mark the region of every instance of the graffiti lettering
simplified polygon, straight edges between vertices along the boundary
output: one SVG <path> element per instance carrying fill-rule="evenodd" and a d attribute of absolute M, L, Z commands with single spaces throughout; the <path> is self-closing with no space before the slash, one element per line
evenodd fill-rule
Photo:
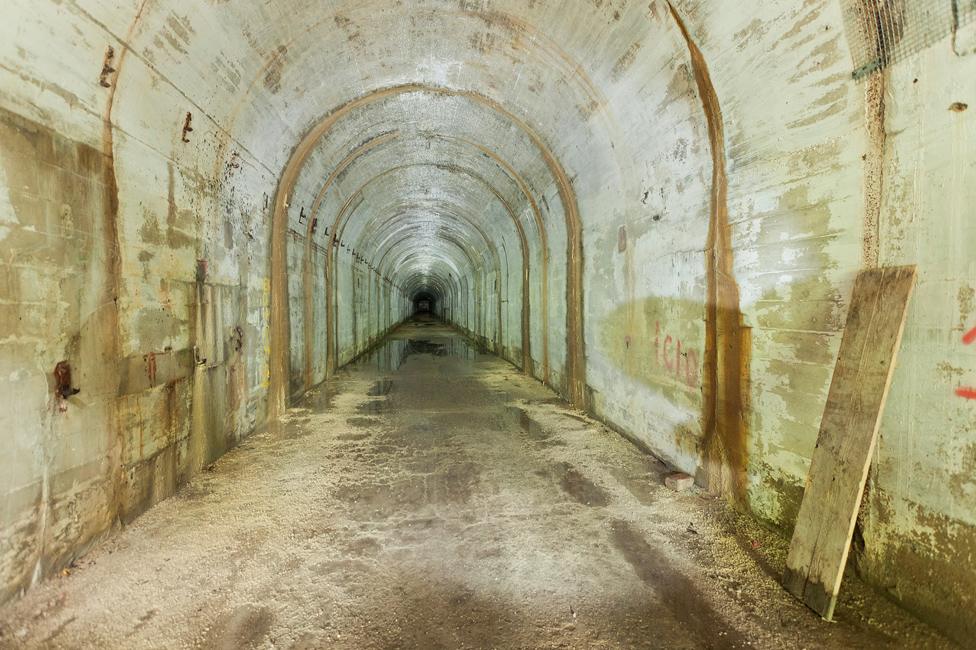
<path fill-rule="evenodd" d="M 956 389 L 956 395 L 965 399 L 976 400 L 976 388 L 968 387 L 961 387 Z M 976 342 L 976 327 L 965 334 L 962 340 L 964 345 L 970 345 Z"/>
<path fill-rule="evenodd" d="M 966 346 L 976 342 L 976 327 L 964 335 L 963 342 Z"/>
<path fill-rule="evenodd" d="M 688 346 L 684 342 L 670 334 L 661 331 L 660 323 L 656 322 L 656 334 L 654 342 L 655 352 L 655 364 L 659 368 L 663 367 L 673 378 L 686 384 L 691 387 L 699 387 L 699 353 Z"/>

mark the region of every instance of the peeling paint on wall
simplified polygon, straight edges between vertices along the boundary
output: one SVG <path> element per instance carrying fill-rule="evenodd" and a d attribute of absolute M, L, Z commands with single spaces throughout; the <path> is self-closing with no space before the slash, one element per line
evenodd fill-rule
<path fill-rule="evenodd" d="M 361 353 L 411 310 L 413 294 L 430 292 L 441 315 L 685 472 L 696 472 L 714 491 L 734 495 L 758 517 L 783 531 L 792 527 L 830 379 L 852 279 L 862 266 L 917 263 L 921 277 L 861 519 L 860 568 L 867 579 L 962 639 L 972 632 L 953 612 L 971 610 L 972 574 L 965 571 L 976 510 L 972 474 L 974 358 L 973 178 L 973 64 L 962 30 L 862 86 L 853 83 L 840 3 L 828 0 L 728 4 L 692 0 L 564 5 L 510 0 L 343 1 L 294 27 L 305 6 L 285 0 L 262 7 L 206 2 L 189 15 L 169 2 L 66 9 L 57 3 L 14 0 L 0 51 L 0 156 L 0 324 L 4 324 L 0 376 L 10 388 L 11 472 L 0 472 L 5 540 L 0 561 L 4 597 L 55 569 L 97 539 L 116 520 L 136 517 L 340 365 Z M 68 361 L 79 392 L 60 413 L 51 373 L 58 361 Z"/>

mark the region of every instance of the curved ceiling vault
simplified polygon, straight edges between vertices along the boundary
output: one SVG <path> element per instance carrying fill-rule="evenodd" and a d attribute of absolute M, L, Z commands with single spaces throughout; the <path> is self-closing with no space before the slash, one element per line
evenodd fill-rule
<path fill-rule="evenodd" d="M 270 410 L 273 416 L 284 406 L 293 365 L 288 350 L 304 346 L 305 388 L 311 383 L 315 331 L 324 329 L 329 368 L 337 365 L 343 301 L 337 294 L 348 268 L 375 293 L 394 290 L 408 298 L 423 291 L 471 313 L 475 322 L 491 326 L 497 347 L 510 340 L 522 364 L 581 404 L 585 385 L 583 216 L 609 191 L 638 198 L 642 190 L 630 136 L 637 125 L 645 133 L 654 125 L 633 96 L 660 91 L 626 72 L 643 68 L 640 57 L 688 60 L 687 48 L 667 2 L 574 3 L 570 12 L 563 2 L 543 0 L 421 0 L 403 4 L 379 0 L 338 0 L 325 4 L 303 0 L 284 0 L 273 7 L 213 2 L 194 19 L 247 25 L 242 43 L 234 33 L 213 29 L 215 43 L 189 36 L 167 51 L 174 24 L 191 25 L 153 0 L 143 0 L 128 30 L 134 52 L 142 38 L 152 42 L 155 69 L 181 66 L 181 78 L 208 91 L 213 101 L 204 115 L 219 126 L 212 174 L 219 178 L 238 155 L 247 156 L 257 175 L 276 179 L 271 222 Z M 295 273 L 302 275 L 302 331 L 290 327 Z M 324 309 L 314 307 L 320 291 L 325 293 Z"/>
<path fill-rule="evenodd" d="M 336 251 L 348 247 L 359 264 L 404 290 L 404 281 L 413 291 L 431 289 L 434 277 L 444 286 L 452 268 L 468 267 L 462 278 L 481 278 L 481 291 L 490 275 L 494 291 L 500 290 L 500 277 L 510 271 L 502 266 L 497 242 L 508 242 L 513 253 L 517 252 L 523 291 L 521 340 L 523 367 L 529 365 L 530 281 L 532 262 L 525 221 L 534 228 L 537 260 L 549 260 L 548 229 L 561 227 L 565 243 L 565 276 L 567 285 L 566 333 L 566 374 L 570 385 L 582 385 L 582 236 L 575 195 L 566 172 L 537 130 L 497 101 L 472 91 L 407 83 L 370 92 L 337 109 L 311 129 L 290 159 L 278 191 L 274 222 L 276 229 L 291 224 L 295 196 L 313 196 L 310 214 L 299 208 L 299 219 L 314 226 L 319 223 L 321 213 L 327 226 L 321 231 L 326 239 L 326 277 L 333 277 Z M 537 203 L 524 198 L 533 193 L 525 179 L 530 173 L 544 183 L 543 187 L 556 186 L 558 212 L 545 219 L 538 213 Z M 331 160 L 332 134 L 351 129 L 362 143 L 338 157 L 340 170 L 327 163 L 323 174 L 321 160 Z M 327 318 L 327 339 L 337 360 L 335 325 L 339 318 Z M 326 314 L 333 314 L 335 282 L 327 282 Z M 515 159 L 528 170 L 524 174 L 506 160 Z M 495 302 L 500 330 L 502 295 Z M 283 296 L 285 283 L 282 277 L 275 285 Z M 535 203 L 536 208 L 523 217 L 520 212 Z M 285 311 L 280 307 L 272 313 L 281 319 Z M 535 160 L 526 160 L 525 151 L 534 152 Z M 467 300 L 467 295 L 453 296 L 453 300 Z M 548 272 L 548 261 L 537 264 Z M 283 258 L 272 255 L 273 266 Z"/>
<path fill-rule="evenodd" d="M 568 28 L 553 5 L 544 11 L 518 3 L 431 2 L 399 8 L 383 2 L 337 3 L 336 10 L 277 47 L 256 77 L 275 71 L 276 83 L 302 99 L 282 106 L 292 124 L 307 125 L 281 176 L 274 207 L 272 257 L 272 347 L 281 351 L 296 342 L 288 340 L 286 231 L 296 231 L 325 248 L 326 329 L 331 368 L 337 360 L 336 276 L 344 254 L 366 272 L 412 296 L 427 291 L 443 303 L 484 299 L 484 292 L 495 292 L 493 315 L 502 339 L 502 286 L 513 281 L 520 285 L 519 339 L 523 368 L 531 366 L 533 318 L 541 334 L 541 374 L 548 379 L 551 345 L 561 348 L 567 389 L 573 399 L 581 400 L 584 380 L 582 318 L 582 226 L 574 182 L 560 157 L 562 132 L 586 132 L 606 169 L 619 169 L 613 139 L 626 150 L 603 95 L 589 77 L 585 67 L 536 24 Z M 272 354 L 272 390 L 278 406 L 283 405 L 287 354 Z M 566 324 L 562 341 L 550 341 L 549 304 L 555 296 Z M 327 50 L 335 59 L 318 88 L 309 76 Z M 305 311 L 306 358 L 311 357 L 313 311 Z M 307 244 L 303 264 L 310 267 L 312 244 Z M 620 53 L 606 52 L 607 63 L 616 60 Z M 597 21 L 612 29 L 617 21 Z M 248 111 L 243 100 L 236 111 Z"/>

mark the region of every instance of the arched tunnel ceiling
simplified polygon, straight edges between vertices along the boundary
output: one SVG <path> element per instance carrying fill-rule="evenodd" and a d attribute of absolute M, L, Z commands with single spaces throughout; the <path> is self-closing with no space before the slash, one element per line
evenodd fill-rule
<path fill-rule="evenodd" d="M 567 2 L 548 0 L 281 1 L 269 4 L 206 2 L 192 9 L 164 0 L 134 0 L 126 6 L 78 0 L 59 9 L 42 3 L 37 21 L 56 23 L 58 11 L 74 12 L 86 26 L 91 51 L 102 51 L 107 33 L 109 84 L 78 98 L 84 109 L 68 119 L 108 124 L 106 150 L 149 149 L 172 162 L 168 171 L 128 165 L 133 156 L 117 156 L 116 176 L 157 182 L 169 173 L 171 206 L 192 193 L 187 210 L 202 214 L 201 227 L 219 238 L 232 214 L 244 215 L 252 260 L 270 253 L 270 385 L 280 387 L 291 361 L 281 361 L 300 337 L 310 351 L 315 324 L 290 326 L 290 309 L 305 310 L 298 319 L 339 319 L 333 278 L 351 265 L 385 287 L 435 286 L 472 312 L 481 305 L 495 313 L 492 335 L 533 363 L 547 382 L 550 364 L 574 402 L 582 395 L 586 357 L 584 236 L 616 239 L 604 226 L 611 220 L 643 220 L 663 212 L 665 194 L 679 197 L 666 205 L 688 221 L 676 246 L 699 256 L 709 228 L 708 175 L 712 152 L 681 14 L 698 26 L 703 6 L 694 0 Z M 193 131 L 170 133 L 149 123 L 155 106 L 180 106 L 180 123 Z M 126 182 L 119 189 L 126 206 L 142 201 Z M 180 253 L 187 269 L 208 250 Z M 219 270 L 230 278 L 235 262 L 227 258 Z M 303 294 L 304 308 L 291 305 L 295 292 Z M 313 305 L 319 292 L 328 293 L 325 306 Z M 487 328 L 485 313 L 471 317 Z"/>
<path fill-rule="evenodd" d="M 412 246 L 424 248 L 428 253 L 449 255 L 432 235 L 433 219 L 460 220 L 468 225 L 464 248 L 495 257 L 479 267 L 501 272 L 496 242 L 506 242 L 527 266 L 530 256 L 548 257 L 549 230 L 561 227 L 566 216 L 563 204 L 542 199 L 548 210 L 541 212 L 538 198 L 560 181 L 553 172 L 553 157 L 538 136 L 481 98 L 448 93 L 443 89 L 408 86 L 390 89 L 391 95 L 344 115 L 319 139 L 298 173 L 292 203 L 300 196 L 312 197 L 308 215 L 301 206 L 297 217 L 315 224 L 320 217 L 332 226 L 322 230 L 322 237 L 337 236 L 372 259 L 377 240 L 373 220 L 389 221 L 391 210 L 423 205 L 428 217 L 429 228 L 400 229 Z M 355 133 L 359 144 L 351 148 L 341 146 L 344 132 Z M 295 210 L 288 211 L 294 228 L 302 224 L 293 224 Z"/>
<path fill-rule="evenodd" d="M 565 373 L 573 390 L 581 391 L 583 355 L 583 206 L 596 204 L 608 190 L 630 196 L 636 205 L 640 195 L 630 132 L 636 127 L 649 139 L 653 122 L 633 97 L 673 92 L 627 71 L 668 69 L 673 59 L 687 60 L 687 49 L 667 3 L 577 3 L 570 10 L 561 2 L 487 2 L 430 0 L 407 3 L 334 1 L 324 10 L 305 2 L 279 3 L 274 14 L 222 4 L 211 11 L 239 13 L 236 22 L 261 28 L 244 32 L 251 50 L 263 53 L 260 65 L 221 48 L 210 45 L 201 60 L 219 53 L 209 70 L 232 70 L 231 101 L 220 103 L 227 115 L 216 117 L 234 136 L 223 140 L 218 162 L 237 143 L 272 169 L 283 168 L 275 204 L 273 243 L 289 231 L 300 233 L 325 249 L 327 277 L 347 258 L 405 293 L 423 288 L 462 302 L 467 291 L 495 291 L 500 324 L 503 285 L 517 284 L 522 295 L 522 352 L 529 361 L 529 310 L 541 321 L 545 374 L 549 364 L 550 302 L 565 330 Z M 671 138 L 688 114 L 675 110 L 663 136 Z M 272 245 L 272 266 L 281 269 L 287 252 Z M 287 319 L 283 306 L 272 300 L 272 322 Z M 271 280 L 279 295 L 287 290 L 281 275 Z M 328 286 L 327 313 L 333 313 L 334 290 Z M 181 46 L 192 54 L 198 40 L 191 38 Z M 144 31 L 162 18 L 149 13 Z M 289 21 L 296 16 L 309 17 L 299 28 Z"/>
<path fill-rule="evenodd" d="M 375 0 L 366 2 L 333 2 L 324 10 L 315 3 L 293 1 L 275 4 L 274 15 L 246 16 L 239 23 L 260 28 L 248 33 L 251 47 L 266 55 L 257 70 L 252 56 L 233 58 L 234 67 L 240 68 L 240 82 L 232 85 L 237 100 L 230 107 L 233 125 L 260 126 L 259 133 L 272 137 L 248 145 L 263 160 L 280 160 L 289 152 L 274 145 L 292 144 L 329 111 L 377 90 L 411 84 L 478 94 L 503 106 L 556 144 L 561 127 L 582 127 L 591 121 L 606 133 L 617 136 L 613 117 L 607 110 L 609 101 L 592 77 L 607 75 L 632 43 L 653 27 L 645 4 L 577 3 L 570 12 L 561 2 L 499 2 L 439 1 L 396 3 Z M 394 123 L 425 121 L 446 134 L 473 119 L 466 101 L 446 101 L 442 107 L 430 106 L 430 95 L 418 99 L 425 109 L 417 113 L 417 101 L 395 96 L 382 110 Z M 254 11 L 223 4 L 215 13 Z M 299 29 L 292 22 L 296 16 L 308 17 Z M 502 132 L 496 128 L 492 143 L 500 141 Z M 214 58 L 212 45 L 204 58 Z M 227 43 L 237 49 L 241 43 Z"/>
<path fill-rule="evenodd" d="M 424 2 L 338 1 L 327 4 L 292 0 L 265 7 L 218 3 L 205 6 L 191 20 L 145 1 L 133 39 L 153 43 L 152 58 L 157 69 L 180 64 L 182 76 L 200 74 L 199 84 L 212 86 L 214 120 L 226 126 L 232 136 L 222 140 L 223 157 L 238 144 L 273 171 L 292 156 L 295 144 L 330 116 L 342 114 L 318 136 L 296 172 L 288 203 L 289 227 L 301 231 L 316 221 L 329 226 L 308 234 L 324 239 L 333 233 L 345 200 L 368 184 L 368 196 L 345 216 L 350 245 L 374 265 L 375 242 L 361 238 L 395 201 L 383 199 L 405 191 L 405 181 L 388 170 L 418 164 L 410 182 L 423 182 L 426 168 L 430 190 L 446 200 L 429 214 L 449 220 L 448 205 L 470 212 L 478 210 L 481 229 L 494 241 L 504 241 L 508 254 L 536 260 L 559 253 L 576 208 L 554 199 L 571 181 L 573 194 L 594 194 L 610 183 L 637 196 L 631 175 L 620 172 L 630 161 L 628 142 L 613 103 L 614 91 L 654 30 L 666 36 L 652 41 L 671 55 L 678 40 L 663 3 L 575 3 L 570 11 L 562 2 L 490 2 L 430 0 Z M 225 30 L 209 30 L 205 41 L 190 24 L 225 22 L 245 26 L 243 43 Z M 418 232 L 409 246 L 424 248 L 431 255 L 455 256 L 451 248 Z M 463 238 L 471 251 L 484 248 L 470 233 Z M 579 174 L 584 167 L 604 170 L 601 176 Z M 440 173 L 447 165 L 455 169 L 453 174 Z M 415 267 L 394 265 L 403 272 Z M 186 71 L 187 58 L 196 64 Z"/>

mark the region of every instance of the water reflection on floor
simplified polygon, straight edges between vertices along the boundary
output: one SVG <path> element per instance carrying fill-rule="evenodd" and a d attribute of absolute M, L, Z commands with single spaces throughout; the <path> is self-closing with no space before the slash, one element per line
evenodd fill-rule
<path fill-rule="evenodd" d="M 463 361 L 472 361 L 487 353 L 470 340 L 459 336 L 452 330 L 437 321 L 429 320 L 413 321 L 409 328 L 394 333 L 378 346 L 355 361 L 346 368 L 351 371 L 374 370 L 382 372 L 396 372 L 413 356 L 418 355 L 430 355 L 436 357 L 448 357 Z"/>

